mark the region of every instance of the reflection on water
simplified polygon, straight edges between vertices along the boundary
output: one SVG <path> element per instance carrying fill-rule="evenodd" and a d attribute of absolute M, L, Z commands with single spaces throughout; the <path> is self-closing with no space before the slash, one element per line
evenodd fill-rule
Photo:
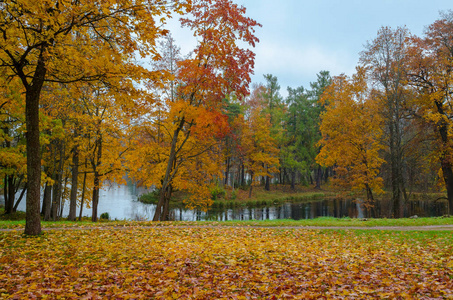
<path fill-rule="evenodd" d="M 286 203 L 278 206 L 254 208 L 246 207 L 215 209 L 211 209 L 206 212 L 198 210 L 175 209 L 171 210 L 172 219 L 185 221 L 214 220 L 222 221 L 227 220 L 253 220 L 292 219 L 296 220 L 303 219 L 309 219 L 324 216 L 337 217 L 363 218 L 368 216 L 362 207 L 360 200 L 341 200 L 337 199 L 299 203 Z M 98 209 L 99 215 L 107 211 L 111 219 L 150 220 L 154 217 L 155 205 L 145 204 L 138 201 L 138 196 L 148 191 L 148 190 L 131 185 L 120 185 L 112 184 L 101 189 Z M 430 202 L 426 201 L 410 201 L 405 208 L 405 217 L 416 215 L 420 217 L 429 216 L 441 216 L 448 213 L 447 201 Z M 391 203 L 384 201 L 377 204 L 375 208 L 375 217 L 391 217 Z M 83 208 L 83 216 L 91 217 L 91 209 Z M 67 202 L 64 208 L 63 217 L 67 216 L 69 212 L 69 206 Z M 25 201 L 21 201 L 18 210 L 25 211 Z M 0 195 L 0 203 L 4 202 Z M 77 216 L 79 211 L 78 207 Z"/>

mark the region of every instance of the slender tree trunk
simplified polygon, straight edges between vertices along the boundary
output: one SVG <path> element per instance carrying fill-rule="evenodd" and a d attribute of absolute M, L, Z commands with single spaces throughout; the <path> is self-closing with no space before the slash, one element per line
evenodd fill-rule
<path fill-rule="evenodd" d="M 295 190 L 295 182 L 296 176 L 296 172 L 293 168 L 293 170 L 291 170 L 291 190 Z"/>
<path fill-rule="evenodd" d="M 43 202 L 45 203 L 43 204 L 44 210 L 44 220 L 46 221 L 50 221 L 51 217 L 51 213 L 52 197 L 52 186 L 47 183 L 46 183 L 44 191 Z"/>
<path fill-rule="evenodd" d="M 73 158 L 72 177 L 71 186 L 70 203 L 70 207 L 69 211 L 68 220 L 73 221 L 76 219 L 77 199 L 78 184 L 79 168 L 79 154 L 78 145 L 76 145 L 73 149 Z"/>
<path fill-rule="evenodd" d="M 368 217 L 372 217 L 375 203 L 372 191 L 369 185 L 367 184 L 365 184 L 367 195 L 367 199 L 365 203 L 366 215 Z"/>
<path fill-rule="evenodd" d="M 252 171 L 250 175 L 251 177 L 251 182 L 249 190 L 249 198 L 253 197 L 252 196 L 253 182 L 253 175 L 254 175 Z"/>
<path fill-rule="evenodd" d="M 266 191 L 270 191 L 270 178 L 271 177 L 267 176 L 265 178 L 265 189 Z"/>
<path fill-rule="evenodd" d="M 165 174 L 162 182 L 162 186 L 160 191 L 159 200 L 157 204 L 155 213 L 152 221 L 166 221 L 168 218 L 168 211 L 169 203 L 171 195 L 171 188 L 170 188 L 172 177 L 172 172 L 176 166 L 175 164 L 176 160 L 176 147 L 178 139 L 178 136 L 183 127 L 185 122 L 183 117 L 178 126 L 175 130 L 173 134 L 172 142 L 170 148 L 170 153 Z"/>
<path fill-rule="evenodd" d="M 59 199 L 61 195 L 61 179 L 58 173 L 56 176 L 56 179 L 53 187 L 52 198 L 51 217 L 52 220 L 55 221 L 57 220 L 57 215 L 58 209 Z"/>
<path fill-rule="evenodd" d="M 6 175 L 5 180 L 6 185 L 5 183 L 4 189 L 6 190 L 5 205 L 5 214 L 10 214 L 14 211 L 13 210 L 15 199 L 15 190 L 14 179 L 14 175 Z"/>
<path fill-rule="evenodd" d="M 27 185 L 25 185 L 21 192 L 21 193 L 16 203 L 13 208 L 13 212 L 16 212 L 18 207 L 18 206 L 23 198 L 24 195 L 27 189 Z"/>
<path fill-rule="evenodd" d="M 83 208 L 85 196 L 86 182 L 87 174 L 88 173 L 84 172 L 84 176 L 82 186 L 81 204 L 79 214 L 79 221 L 81 221 L 82 217 Z M 86 165 L 86 160 L 85 162 L 85 167 Z"/>
<path fill-rule="evenodd" d="M 5 175 L 3 180 L 4 182 L 4 186 L 3 191 L 5 203 L 5 207 L 9 206 L 8 205 L 7 203 L 8 203 L 8 175 Z"/>
<path fill-rule="evenodd" d="M 245 186 L 246 185 L 245 178 L 245 167 L 243 163 L 241 165 L 241 186 Z"/>
<path fill-rule="evenodd" d="M 97 145 L 97 151 L 95 159 L 95 162 L 93 163 L 94 177 L 94 183 L 92 201 L 92 220 L 93 222 L 97 222 L 98 218 L 97 216 L 98 212 L 99 192 L 100 184 L 100 175 L 97 169 L 97 167 L 101 165 L 102 153 L 102 137 L 98 132 L 98 137 L 96 141 Z"/>
<path fill-rule="evenodd" d="M 94 184 L 92 196 L 92 222 L 97 222 L 98 219 L 97 214 L 98 216 L 98 211 L 99 193 L 99 186 L 100 182 L 99 178 L 99 174 L 96 170 L 94 173 Z"/>
<path fill-rule="evenodd" d="M 225 176 L 224 185 L 227 186 L 228 184 L 229 175 L 230 171 L 230 158 L 227 158 L 226 161 L 226 169 Z"/>
<path fill-rule="evenodd" d="M 321 189 L 322 173 L 322 169 L 320 165 L 319 165 L 316 172 L 316 184 L 315 189 Z"/>

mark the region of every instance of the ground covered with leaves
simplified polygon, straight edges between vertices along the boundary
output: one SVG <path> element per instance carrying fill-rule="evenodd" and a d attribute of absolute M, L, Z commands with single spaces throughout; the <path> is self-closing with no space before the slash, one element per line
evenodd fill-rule
<path fill-rule="evenodd" d="M 18 231 L 0 232 L 0 298 L 5 299 L 101 299 L 105 298 L 126 299 L 316 299 L 322 298 L 355 299 L 365 298 L 453 299 L 453 238 L 451 232 L 419 232 L 285 229 L 279 228 L 174 228 L 170 227 L 152 228 L 129 228 L 120 229 L 89 229 L 49 231 L 38 237 L 25 237 Z"/>

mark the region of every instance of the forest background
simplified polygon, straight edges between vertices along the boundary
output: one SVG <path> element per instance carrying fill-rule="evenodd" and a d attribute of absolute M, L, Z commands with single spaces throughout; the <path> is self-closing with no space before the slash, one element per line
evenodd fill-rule
<path fill-rule="evenodd" d="M 219 186 L 247 187 L 251 195 L 254 186 L 262 184 L 268 191 L 272 184 L 288 184 L 292 190 L 298 185 L 312 185 L 319 188 L 328 181 L 345 191 L 363 196 L 368 210 L 372 213 L 378 196 L 392 199 L 392 216 L 399 217 L 412 192 L 447 191 L 450 213 L 453 214 L 452 123 L 451 87 L 453 60 L 453 12 L 446 11 L 419 37 L 411 34 L 407 28 L 382 27 L 375 38 L 364 46 L 355 74 L 333 76 L 327 71 L 320 71 L 310 87 L 288 88 L 287 98 L 282 97 L 277 77 L 265 74 L 263 83 L 250 86 L 255 56 L 252 50 L 258 40 L 254 30 L 261 25 L 246 15 L 246 9 L 227 0 L 167 1 L 44 1 L 35 2 L 23 1 L 2 1 L 1 6 L 0 80 L 1 138 L 0 161 L 6 213 L 12 213 L 24 194 L 15 199 L 18 191 L 26 191 L 27 212 L 26 234 L 40 234 L 40 214 L 47 220 L 61 217 L 62 200 L 70 202 L 69 220 L 75 220 L 77 206 L 90 205 L 94 222 L 98 216 L 99 190 L 106 181 L 124 182 L 126 176 L 145 186 L 155 185 L 160 192 L 154 221 L 169 219 L 169 200 L 175 191 L 185 191 L 187 207 L 207 208 L 212 202 L 212 191 Z M 191 54 L 183 55 L 171 34 L 163 25 L 170 16 L 180 14 L 181 25 L 191 30 L 198 41 Z M 147 69 L 139 62 L 148 59 L 151 67 Z"/>

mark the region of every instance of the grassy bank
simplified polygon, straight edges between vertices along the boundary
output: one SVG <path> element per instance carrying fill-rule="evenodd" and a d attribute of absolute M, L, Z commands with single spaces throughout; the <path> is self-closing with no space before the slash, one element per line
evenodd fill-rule
<path fill-rule="evenodd" d="M 42 228 L 50 228 L 89 227 L 98 227 L 121 226 L 133 227 L 148 226 L 154 227 L 167 226 L 211 226 L 215 227 L 220 226 L 251 226 L 282 227 L 295 226 L 306 227 L 304 226 L 325 227 L 333 226 L 342 227 L 360 227 L 393 226 L 419 226 L 442 225 L 453 225 L 453 217 L 441 217 L 421 218 L 413 219 L 409 218 L 393 219 L 359 219 L 343 218 L 322 217 L 313 219 L 295 220 L 288 219 L 282 220 L 260 220 L 238 221 L 176 221 L 162 222 L 140 221 L 131 221 L 125 220 L 119 221 L 101 220 L 96 223 L 92 222 L 87 218 L 80 222 L 63 220 L 57 221 L 42 221 Z M 5 229 L 9 229 L 14 228 L 21 229 L 25 227 L 25 219 L 20 220 L 0 220 L 0 228 Z"/>

